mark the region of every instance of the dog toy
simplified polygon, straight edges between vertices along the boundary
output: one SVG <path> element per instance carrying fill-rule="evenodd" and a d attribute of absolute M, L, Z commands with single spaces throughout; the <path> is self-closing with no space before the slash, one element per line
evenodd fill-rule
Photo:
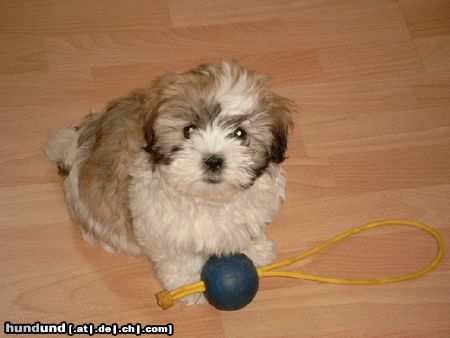
<path fill-rule="evenodd" d="M 221 310 L 236 310 L 241 308 L 250 303 L 253 299 L 258 289 L 259 283 L 258 273 L 252 261 L 245 254 L 237 254 L 223 257 L 212 256 L 205 264 L 202 270 L 201 279 L 205 285 L 205 290 L 204 294 L 209 303 Z"/>
<path fill-rule="evenodd" d="M 300 255 L 272 264 L 256 268 L 248 257 L 242 254 L 231 255 L 222 257 L 212 256 L 205 264 L 202 270 L 201 281 L 169 291 L 163 290 L 156 294 L 157 302 L 161 308 L 166 309 L 174 305 L 176 300 L 195 293 L 203 292 L 209 303 L 220 310 L 237 310 L 249 304 L 256 294 L 259 284 L 258 278 L 269 277 L 283 277 L 300 279 L 332 284 L 351 285 L 377 285 L 404 281 L 417 278 L 428 273 L 438 266 L 444 255 L 444 242 L 442 237 L 436 230 L 425 224 L 416 221 L 400 220 L 386 220 L 369 223 L 346 232 Z M 420 270 L 396 277 L 363 279 L 342 279 L 318 276 L 288 271 L 273 271 L 274 269 L 286 266 L 307 258 L 328 247 L 360 232 L 387 225 L 406 225 L 422 229 L 434 237 L 438 243 L 437 253 L 432 262 Z"/>

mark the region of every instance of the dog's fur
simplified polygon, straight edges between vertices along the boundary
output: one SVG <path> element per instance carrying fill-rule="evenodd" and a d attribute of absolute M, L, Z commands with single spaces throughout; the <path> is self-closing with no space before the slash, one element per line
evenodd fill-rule
<path fill-rule="evenodd" d="M 46 147 L 47 156 L 57 165 L 64 180 L 65 196 L 74 220 L 79 226 L 84 237 L 90 243 L 99 243 L 105 250 L 146 256 L 154 262 L 157 274 L 166 289 L 171 289 L 199 280 L 200 271 L 208 256 L 241 252 L 250 257 L 257 266 L 267 264 L 275 259 L 274 243 L 266 237 L 265 228 L 274 218 L 285 196 L 285 180 L 279 164 L 285 159 L 288 133 L 292 125 L 290 114 L 294 106 L 292 102 L 270 91 L 267 87 L 267 78 L 243 68 L 236 62 L 224 62 L 220 66 L 202 65 L 188 72 L 168 74 L 158 79 L 148 88 L 134 91 L 130 95 L 110 102 L 104 112 L 91 114 L 79 125 L 50 134 Z M 203 302 L 203 298 L 193 296 L 187 298 L 186 303 Z"/>

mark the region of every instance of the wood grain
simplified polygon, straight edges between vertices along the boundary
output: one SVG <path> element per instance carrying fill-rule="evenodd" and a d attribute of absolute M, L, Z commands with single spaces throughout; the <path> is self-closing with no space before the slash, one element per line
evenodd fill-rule
<path fill-rule="evenodd" d="M 294 118 L 296 127 L 289 144 L 289 158 L 284 164 L 288 178 L 288 199 L 268 233 L 276 242 L 280 259 L 305 250 L 341 232 L 373 220 L 389 218 L 408 218 L 423 221 L 439 229 L 449 246 L 450 235 L 450 1 L 446 0 L 308 0 L 218 1 L 196 0 L 118 1 L 1 1 L 0 8 L 0 239 L 1 248 L 0 315 L 2 321 L 20 322 L 127 323 L 158 324 L 173 323 L 178 337 L 450 337 L 450 264 L 447 257 L 438 269 L 426 277 L 404 283 L 370 287 L 337 286 L 282 279 L 263 280 L 255 301 L 239 312 L 219 312 L 207 305 L 159 310 L 152 296 L 161 288 L 147 259 L 107 253 L 84 242 L 70 219 L 62 197 L 59 177 L 46 160 L 41 147 L 49 130 L 61 128 L 81 119 L 92 109 L 99 109 L 109 100 L 148 83 L 166 71 L 187 69 L 199 63 L 216 62 L 221 58 L 237 58 L 245 65 L 272 76 L 274 89 L 297 102 L 300 112 Z M 403 227 L 382 229 L 353 238 L 294 267 L 298 271 L 343 277 L 390 276 L 420 268 L 434 255 L 434 242 L 420 231 Z"/>

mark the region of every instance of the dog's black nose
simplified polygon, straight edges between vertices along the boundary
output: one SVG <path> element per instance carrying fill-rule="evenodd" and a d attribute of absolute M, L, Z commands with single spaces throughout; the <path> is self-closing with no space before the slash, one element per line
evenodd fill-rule
<path fill-rule="evenodd" d="M 207 168 L 213 172 L 218 171 L 222 169 L 224 164 L 224 160 L 222 157 L 215 155 L 211 155 L 206 157 L 205 157 L 203 161 Z"/>

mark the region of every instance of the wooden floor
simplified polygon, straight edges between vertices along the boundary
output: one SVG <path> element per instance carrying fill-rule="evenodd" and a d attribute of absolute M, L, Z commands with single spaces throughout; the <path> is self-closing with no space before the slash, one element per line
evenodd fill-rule
<path fill-rule="evenodd" d="M 189 307 L 178 305 L 164 312 L 156 306 L 153 295 L 160 289 L 149 262 L 142 258 L 110 254 L 85 243 L 70 219 L 62 198 L 60 178 L 43 155 L 42 144 L 49 130 L 61 128 L 81 119 L 92 109 L 99 109 L 109 100 L 144 85 L 167 70 L 183 70 L 200 63 L 236 58 L 249 67 L 272 75 L 275 90 L 297 102 L 300 112 L 295 118 L 296 128 L 289 145 L 289 158 L 284 165 L 288 175 L 288 200 L 269 232 L 277 244 L 280 259 L 312 247 L 341 232 L 369 221 L 390 218 L 407 218 L 425 222 L 439 229 L 448 245 L 450 240 L 450 0 L 280 0 L 208 0 L 70 1 L 0 1 L 0 242 L 1 246 L 0 318 L 14 323 L 39 322 L 174 324 L 176 337 L 450 337 L 450 261 L 447 257 L 436 271 L 418 280 L 382 286 L 338 286 L 283 279 L 265 279 L 254 302 L 239 312 L 220 312 L 208 305 Z M 379 230 L 351 239 L 294 268 L 298 271 L 341 277 L 391 276 L 417 269 L 428 262 L 435 253 L 435 243 L 421 231 L 400 227 Z"/>

